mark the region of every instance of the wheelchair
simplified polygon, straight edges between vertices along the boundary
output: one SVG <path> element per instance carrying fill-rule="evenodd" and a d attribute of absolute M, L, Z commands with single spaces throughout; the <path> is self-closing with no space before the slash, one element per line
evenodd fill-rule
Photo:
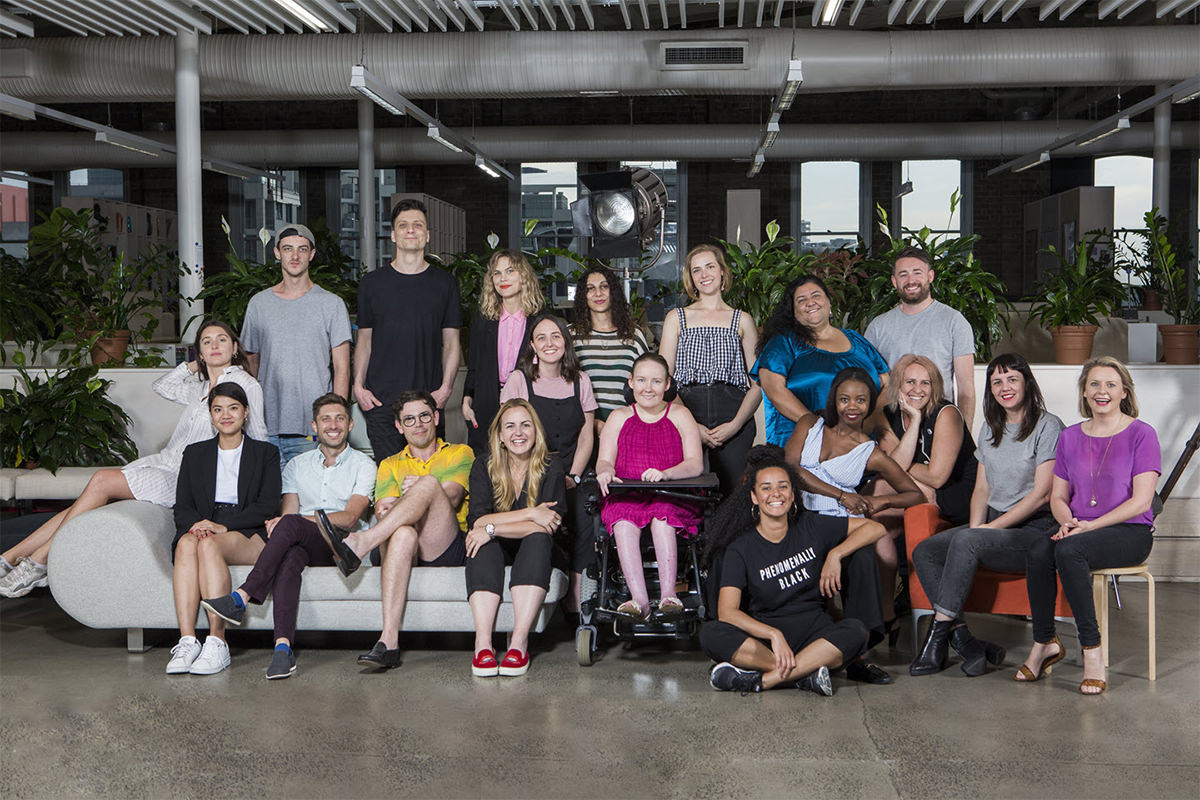
<path fill-rule="evenodd" d="M 702 516 L 697 535 L 685 539 L 680 536 L 678 579 L 686 579 L 687 589 L 677 593 L 684 607 L 683 612 L 669 619 L 658 618 L 654 613 L 646 621 L 636 621 L 616 613 L 616 608 L 630 597 L 613 540 L 603 525 L 600 515 L 601 497 L 594 473 L 588 473 L 584 482 L 585 509 L 590 519 L 597 560 L 583 573 L 580 591 L 580 623 L 576 632 L 576 656 L 580 666 L 591 666 L 596 659 L 601 647 L 601 639 L 608 637 L 629 644 L 647 639 L 686 640 L 694 636 L 701 622 L 710 616 L 706 607 L 705 574 L 700 568 L 699 555 L 710 515 L 721 498 L 716 474 L 706 472 L 694 478 L 656 482 L 625 481 L 608 485 L 610 494 L 634 491 L 651 493 L 700 505 Z M 642 546 L 642 557 L 648 590 L 652 597 L 659 593 L 657 566 L 650 537 L 644 536 Z"/>

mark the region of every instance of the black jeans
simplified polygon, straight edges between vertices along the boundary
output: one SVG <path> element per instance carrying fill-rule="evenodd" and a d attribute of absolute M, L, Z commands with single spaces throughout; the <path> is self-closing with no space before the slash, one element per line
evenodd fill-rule
<path fill-rule="evenodd" d="M 746 390 L 726 383 L 692 384 L 679 388 L 679 397 L 700 425 L 711 427 L 730 421 L 735 417 L 746 394 Z M 746 456 L 754 441 L 756 426 L 752 417 L 734 436 L 717 448 L 705 448 L 708 455 L 709 470 L 717 475 L 722 493 L 728 495 L 739 483 L 745 468 Z"/>
<path fill-rule="evenodd" d="M 1055 541 L 1047 537 L 1034 543 L 1029 549 L 1026 572 L 1035 643 L 1048 643 L 1055 637 L 1054 610 L 1057 593 L 1056 573 L 1061 580 L 1066 597 L 1072 608 L 1081 646 L 1094 647 L 1101 643 L 1095 612 L 1090 571 L 1096 569 L 1138 565 L 1144 562 L 1150 553 L 1153 542 L 1153 528 L 1147 524 L 1126 523 L 1089 531 Z"/>
<path fill-rule="evenodd" d="M 519 539 L 497 538 L 481 546 L 473 557 L 467 557 L 465 564 L 465 576 L 468 597 L 476 591 L 487 591 L 503 596 L 503 575 L 506 562 L 512 566 L 510 574 L 510 589 L 515 586 L 532 585 L 548 590 L 552 572 L 553 543 L 550 534 L 535 531 Z"/>
<path fill-rule="evenodd" d="M 957 618 L 973 584 L 976 571 L 980 566 L 999 572 L 1018 574 L 1025 572 L 1029 549 L 1036 540 L 1048 538 L 1058 525 L 1049 514 L 1028 519 L 1023 526 L 1005 529 L 970 528 L 962 526 L 947 530 L 930 537 L 916 546 L 913 553 L 913 563 L 919 580 L 935 611 Z M 1000 515 L 989 509 L 988 520 Z"/>

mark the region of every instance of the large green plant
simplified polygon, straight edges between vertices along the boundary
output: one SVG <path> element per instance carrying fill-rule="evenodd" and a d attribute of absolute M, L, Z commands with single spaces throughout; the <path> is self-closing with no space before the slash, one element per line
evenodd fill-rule
<path fill-rule="evenodd" d="M 1061 252 L 1052 245 L 1045 251 L 1055 256 L 1059 264 L 1035 288 L 1029 319 L 1052 329 L 1062 326 L 1099 325 L 1099 316 L 1112 316 L 1125 298 L 1125 288 L 1117 277 L 1104 245 L 1109 236 L 1106 232 L 1095 231 L 1087 233 L 1069 252 Z"/>
<path fill-rule="evenodd" d="M 998 276 L 987 270 L 973 254 L 973 247 L 980 238 L 978 234 L 963 236 L 933 233 L 927 226 L 915 231 L 905 228 L 899 238 L 892 237 L 886 211 L 877 205 L 878 228 L 888 239 L 888 246 L 865 257 L 862 264 L 868 275 L 865 292 L 859 295 L 859 302 L 849 308 L 847 325 L 862 332 L 873 318 L 895 306 L 898 300 L 890 281 L 896 257 L 905 247 L 918 246 L 930 254 L 935 275 L 932 290 L 934 298 L 964 315 L 974 331 L 976 360 L 987 361 L 991 356 L 991 348 L 1009 328 L 1007 313 L 1014 309 L 1004 296 L 1004 285 Z M 961 197 L 956 189 L 950 198 L 950 216 L 951 220 Z"/>
<path fill-rule="evenodd" d="M 61 465 L 80 466 L 112 465 L 126 463 L 137 457 L 137 448 L 128 434 L 129 416 L 107 396 L 111 381 L 97 377 L 98 368 L 93 366 L 54 371 L 42 378 L 27 371 L 24 366 L 24 358 L 19 352 L 14 358 L 19 376 L 14 388 L 0 390 L 0 459 L 6 467 L 31 463 L 55 473 Z"/>
<path fill-rule="evenodd" d="M 221 318 L 237 331 L 241 329 L 249 301 L 255 294 L 276 284 L 282 279 L 278 260 L 270 259 L 264 263 L 240 257 L 231 241 L 228 223 L 222 217 L 222 226 L 230 246 L 226 256 L 228 268 L 225 272 L 206 275 L 203 288 L 194 298 L 205 302 L 206 316 Z M 313 282 L 341 298 L 352 315 L 357 311 L 357 283 L 354 279 L 349 261 L 338 245 L 337 239 L 330 234 L 322 236 L 323 220 L 319 220 L 313 231 L 318 240 L 314 260 L 309 269 L 309 274 Z"/>
<path fill-rule="evenodd" d="M 806 270 L 816 259 L 812 254 L 798 252 L 795 248 L 795 238 L 779 235 L 780 227 L 774 219 L 765 228 L 767 240 L 762 246 L 743 248 L 737 244 L 717 239 L 725 251 L 733 279 L 731 289 L 725 293 L 725 299 L 731 306 L 748 312 L 760 326 L 764 325 L 781 298 L 787 285 Z"/>
<path fill-rule="evenodd" d="M 1165 311 L 1179 324 L 1200 324 L 1200 301 L 1196 292 L 1200 286 L 1200 273 L 1196 259 L 1192 258 L 1185 243 L 1178 249 L 1172 239 L 1182 239 L 1175 234 L 1172 225 L 1155 207 L 1144 214 L 1145 228 L 1125 232 L 1120 241 L 1118 261 L 1141 278 L 1146 286 L 1158 292 Z"/>
<path fill-rule="evenodd" d="M 58 307 L 54 301 L 52 292 L 47 292 L 42 276 L 31 260 L 18 258 L 5 251 L 0 251 L 0 341 L 12 341 L 20 348 L 31 348 L 34 359 L 53 332 L 55 323 L 51 315 Z M 0 363 L 7 363 L 6 351 L 0 347 Z"/>

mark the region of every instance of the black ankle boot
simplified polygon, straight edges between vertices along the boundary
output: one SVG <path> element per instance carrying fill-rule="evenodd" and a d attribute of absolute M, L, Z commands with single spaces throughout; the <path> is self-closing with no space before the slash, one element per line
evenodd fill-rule
<path fill-rule="evenodd" d="M 918 656 L 910 666 L 910 675 L 917 676 L 933 674 L 946 669 L 948 658 L 948 641 L 954 621 L 950 620 L 942 621 L 933 620 L 930 625 Z"/>
<path fill-rule="evenodd" d="M 994 665 L 1002 663 L 1005 655 L 1005 650 L 997 645 L 987 642 L 982 642 L 973 636 L 964 621 L 956 620 L 950 636 L 950 644 L 963 659 L 961 667 L 964 673 L 971 677 L 982 676 L 986 671 L 988 662 Z"/>

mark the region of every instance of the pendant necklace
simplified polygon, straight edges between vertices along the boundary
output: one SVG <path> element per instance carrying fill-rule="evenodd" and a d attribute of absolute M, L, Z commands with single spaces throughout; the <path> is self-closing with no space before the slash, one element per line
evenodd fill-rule
<path fill-rule="evenodd" d="M 1089 506 L 1093 507 L 1097 505 L 1096 494 L 1096 479 L 1102 470 L 1112 439 L 1116 434 L 1108 436 L 1108 440 L 1098 468 L 1092 470 L 1092 465 L 1094 461 L 1094 450 L 1089 439 L 1089 469 L 1091 477 L 1091 494 Z"/>

